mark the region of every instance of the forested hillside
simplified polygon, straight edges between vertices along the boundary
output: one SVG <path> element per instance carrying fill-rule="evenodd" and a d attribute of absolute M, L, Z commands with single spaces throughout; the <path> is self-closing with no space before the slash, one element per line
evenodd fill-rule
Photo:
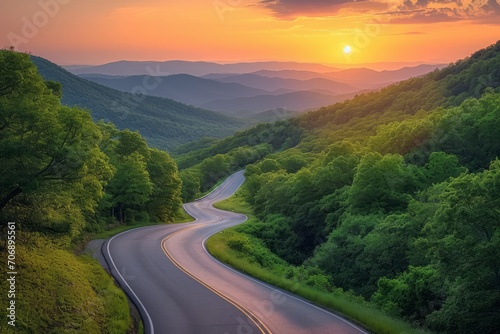
<path fill-rule="evenodd" d="M 178 146 L 203 137 L 221 138 L 231 135 L 236 131 L 247 127 L 247 123 L 241 120 L 210 111 L 192 107 L 172 100 L 147 95 L 147 91 L 158 86 L 158 82 L 151 76 L 147 77 L 132 87 L 132 93 L 124 93 L 81 78 L 42 58 L 31 56 L 33 61 L 44 79 L 54 81 L 62 84 L 62 104 L 72 107 L 76 106 L 90 110 L 95 121 L 103 120 L 114 124 L 120 129 L 138 130 L 148 141 L 152 145 L 158 148 L 171 150 Z"/>
<path fill-rule="evenodd" d="M 184 156 L 182 164 L 194 166 L 185 170 L 182 175 L 200 168 L 213 158 L 202 160 L 204 156 L 219 153 L 218 159 L 230 166 L 236 164 L 236 152 L 268 145 L 270 153 L 263 160 L 256 154 L 246 159 L 258 161 L 246 168 L 247 181 L 243 194 L 259 219 L 236 229 L 241 236 L 228 246 L 243 253 L 250 252 L 254 247 L 246 242 L 257 239 L 289 265 L 285 271 L 282 264 L 266 260 L 261 253 L 249 256 L 269 270 L 278 272 L 297 281 L 329 292 L 339 288 L 356 294 L 389 313 L 402 317 L 414 325 L 444 333 L 498 333 L 500 318 L 500 160 L 500 42 L 442 70 L 437 70 L 421 78 L 412 79 L 308 114 L 292 120 L 247 131 L 253 140 L 245 141 L 238 135 Z M 272 141 L 282 145 L 269 145 Z"/>
<path fill-rule="evenodd" d="M 0 253 L 3 259 L 15 253 L 14 270 L 18 272 L 15 299 L 18 332 L 35 333 L 72 332 L 98 333 L 104 328 L 112 328 L 118 332 L 126 332 L 130 325 L 130 317 L 125 295 L 115 287 L 113 281 L 96 262 L 85 256 L 76 256 L 71 252 L 87 233 L 100 231 L 109 226 L 129 224 L 139 221 L 143 223 L 172 221 L 181 207 L 181 183 L 174 160 L 165 152 L 149 147 L 139 133 L 127 130 L 119 131 L 110 123 L 94 123 L 88 111 L 60 104 L 61 84 L 43 80 L 28 55 L 11 51 L 0 51 L 0 225 L 5 237 L 9 228 L 9 241 L 1 240 Z M 8 298 L 2 298 L 0 315 L 6 320 Z M 1 333 L 8 333 L 7 321 L 0 323 Z M 8 282 L 2 279 L 2 291 L 8 291 Z"/>

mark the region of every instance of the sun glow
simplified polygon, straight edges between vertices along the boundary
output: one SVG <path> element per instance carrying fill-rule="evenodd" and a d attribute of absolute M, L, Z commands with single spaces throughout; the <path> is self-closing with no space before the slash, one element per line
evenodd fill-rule
<path fill-rule="evenodd" d="M 350 45 L 346 45 L 345 47 L 344 45 L 343 52 L 345 54 L 350 54 L 352 51 L 352 47 Z"/>

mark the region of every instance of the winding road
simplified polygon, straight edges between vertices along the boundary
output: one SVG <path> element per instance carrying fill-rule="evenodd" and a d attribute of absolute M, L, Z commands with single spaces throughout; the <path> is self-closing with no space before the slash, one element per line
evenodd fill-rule
<path fill-rule="evenodd" d="M 358 334 L 367 332 L 337 315 L 315 306 L 295 296 L 233 270 L 211 257 L 205 249 L 204 242 L 208 237 L 224 229 L 246 221 L 245 215 L 214 209 L 212 204 L 231 196 L 244 182 L 243 172 L 237 172 L 230 177 L 211 194 L 195 202 L 184 205 L 185 209 L 197 221 L 185 224 L 152 226 L 127 231 L 108 239 L 103 245 L 102 251 L 113 275 L 138 308 L 143 320 L 146 333 L 157 334 L 180 333 L 221 333 L 225 334 L 280 333 L 321 333 Z"/>

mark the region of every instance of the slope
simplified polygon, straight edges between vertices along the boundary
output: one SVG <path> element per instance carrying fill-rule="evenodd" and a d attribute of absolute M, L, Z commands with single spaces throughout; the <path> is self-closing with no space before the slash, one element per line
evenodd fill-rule
<path fill-rule="evenodd" d="M 100 75 L 85 74 L 79 76 L 85 79 L 125 92 L 132 92 L 136 87 L 140 87 L 146 82 L 150 81 L 156 83 L 151 89 L 147 91 L 148 95 L 172 99 L 183 103 L 197 106 L 214 100 L 235 98 L 240 97 L 248 97 L 270 93 L 266 90 L 248 87 L 238 83 L 229 83 L 200 78 L 195 76 L 184 74 L 179 74 L 168 76 L 152 77 L 143 75 L 124 77 L 104 77 Z"/>
<path fill-rule="evenodd" d="M 351 83 L 356 86 L 363 85 L 369 85 L 362 88 L 367 88 L 371 85 L 392 82 L 397 82 L 426 74 L 437 68 L 440 69 L 446 65 L 438 64 L 434 65 L 422 64 L 417 66 L 405 67 L 395 70 L 389 70 L 377 71 L 366 68 L 355 68 L 339 70 L 332 72 L 322 73 L 307 71 L 284 70 L 278 71 L 261 70 L 253 73 L 253 74 L 272 78 L 276 77 L 280 78 L 289 79 L 305 80 L 317 78 L 323 78 L 337 80 L 346 83 Z M 214 78 L 219 78 L 225 75 L 212 76 Z"/>
<path fill-rule="evenodd" d="M 257 162 L 246 167 L 247 186 L 241 194 L 254 210 L 257 219 L 235 230 L 228 247 L 237 251 L 237 258 L 257 258 L 262 268 L 282 277 L 284 272 L 297 284 L 315 288 L 323 295 L 331 293 L 335 296 L 344 291 L 357 295 L 359 303 L 376 305 L 389 314 L 397 315 L 413 325 L 441 333 L 497 333 L 500 319 L 499 265 L 500 253 L 500 161 L 499 131 L 500 123 L 500 42 L 444 69 L 370 93 L 280 123 L 246 131 L 246 139 L 240 134 L 212 145 L 203 152 L 220 153 L 217 159 L 230 168 L 243 160 Z M 263 159 L 256 154 L 245 156 L 265 144 L 270 153 Z M 203 173 L 213 158 L 208 158 L 191 169 Z M 267 249 L 252 254 L 253 238 Z M 276 255 L 290 266 L 285 269 L 281 263 L 266 261 Z M 199 162 L 201 155 L 190 153 L 191 161 L 184 159 L 185 164 Z"/>
<path fill-rule="evenodd" d="M 313 138 L 321 137 L 321 148 L 316 141 L 315 146 L 311 146 L 304 142 L 305 150 L 312 150 L 319 151 L 344 135 L 349 128 L 356 129 L 357 120 L 371 117 L 370 131 L 374 131 L 377 126 L 399 119 L 405 115 L 413 115 L 419 111 L 430 111 L 438 107 L 445 107 L 458 106 L 468 98 L 481 96 L 488 87 L 500 87 L 500 42 L 491 46 L 475 53 L 470 57 L 459 61 L 441 70 L 435 70 L 419 78 L 413 78 L 387 87 L 381 90 L 357 95 L 352 99 L 321 108 L 285 122 L 290 133 L 303 132 L 314 133 L 314 136 L 303 136 L 307 140 Z M 265 128 L 257 127 L 212 144 L 210 149 L 205 148 L 197 152 L 190 152 L 198 157 L 196 161 L 220 153 L 225 153 L 237 148 L 242 143 L 241 138 L 246 133 L 252 133 L 252 141 L 245 141 L 245 145 L 256 146 L 270 141 L 269 134 L 272 130 L 272 124 Z M 279 122 L 276 126 L 281 127 L 285 123 Z M 383 119 L 384 114 L 393 115 Z M 287 135 L 280 132 L 280 138 Z M 220 152 L 217 147 L 224 147 Z"/>
<path fill-rule="evenodd" d="M 32 56 L 32 60 L 38 68 L 39 72 L 45 79 L 61 83 L 63 94 L 62 103 L 66 105 L 83 107 L 91 111 L 94 120 L 103 120 L 114 123 L 120 129 L 128 128 L 132 130 L 137 130 L 154 146 L 169 150 L 193 140 L 206 136 L 218 138 L 225 137 L 246 126 L 243 121 L 209 111 L 192 107 L 172 100 L 139 94 L 147 92 L 148 83 L 136 87 L 137 94 L 124 93 L 89 81 L 72 74 L 57 65 L 39 57 Z"/>
<path fill-rule="evenodd" d="M 268 91 L 273 91 L 279 89 L 285 89 L 295 91 L 324 90 L 328 91 L 332 94 L 341 94 L 352 93 L 361 89 L 360 88 L 351 86 L 345 83 L 318 77 L 305 80 L 289 79 L 274 77 L 267 77 L 249 73 L 249 74 L 232 75 L 225 77 L 221 77 L 215 80 L 222 82 L 238 83 L 246 86 L 264 89 Z"/>
<path fill-rule="evenodd" d="M 231 113 L 237 112 L 242 113 L 246 112 L 252 114 L 262 112 L 267 110 L 284 109 L 282 110 L 303 111 L 309 109 L 313 109 L 317 108 L 350 98 L 356 93 L 349 94 L 337 95 L 311 91 L 296 91 L 288 93 L 273 95 L 269 94 L 250 97 L 242 97 L 230 99 L 224 99 L 212 101 L 201 105 L 201 107 L 222 112 Z"/>

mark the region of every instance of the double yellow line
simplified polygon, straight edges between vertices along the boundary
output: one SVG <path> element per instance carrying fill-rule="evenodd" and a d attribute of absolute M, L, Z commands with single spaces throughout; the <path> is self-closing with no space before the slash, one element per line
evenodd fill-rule
<path fill-rule="evenodd" d="M 163 239 L 161 243 L 162 250 L 172 263 L 183 272 L 220 297 L 228 302 L 234 306 L 238 309 L 250 319 L 260 331 L 263 334 L 272 334 L 271 330 L 254 314 L 249 310 L 241 305 L 233 299 L 214 288 L 205 283 L 201 280 L 188 271 L 178 263 L 170 253 L 166 247 L 166 242 L 171 238 L 179 233 L 192 229 L 200 227 L 198 226 L 193 226 L 175 232 L 168 236 Z"/>

